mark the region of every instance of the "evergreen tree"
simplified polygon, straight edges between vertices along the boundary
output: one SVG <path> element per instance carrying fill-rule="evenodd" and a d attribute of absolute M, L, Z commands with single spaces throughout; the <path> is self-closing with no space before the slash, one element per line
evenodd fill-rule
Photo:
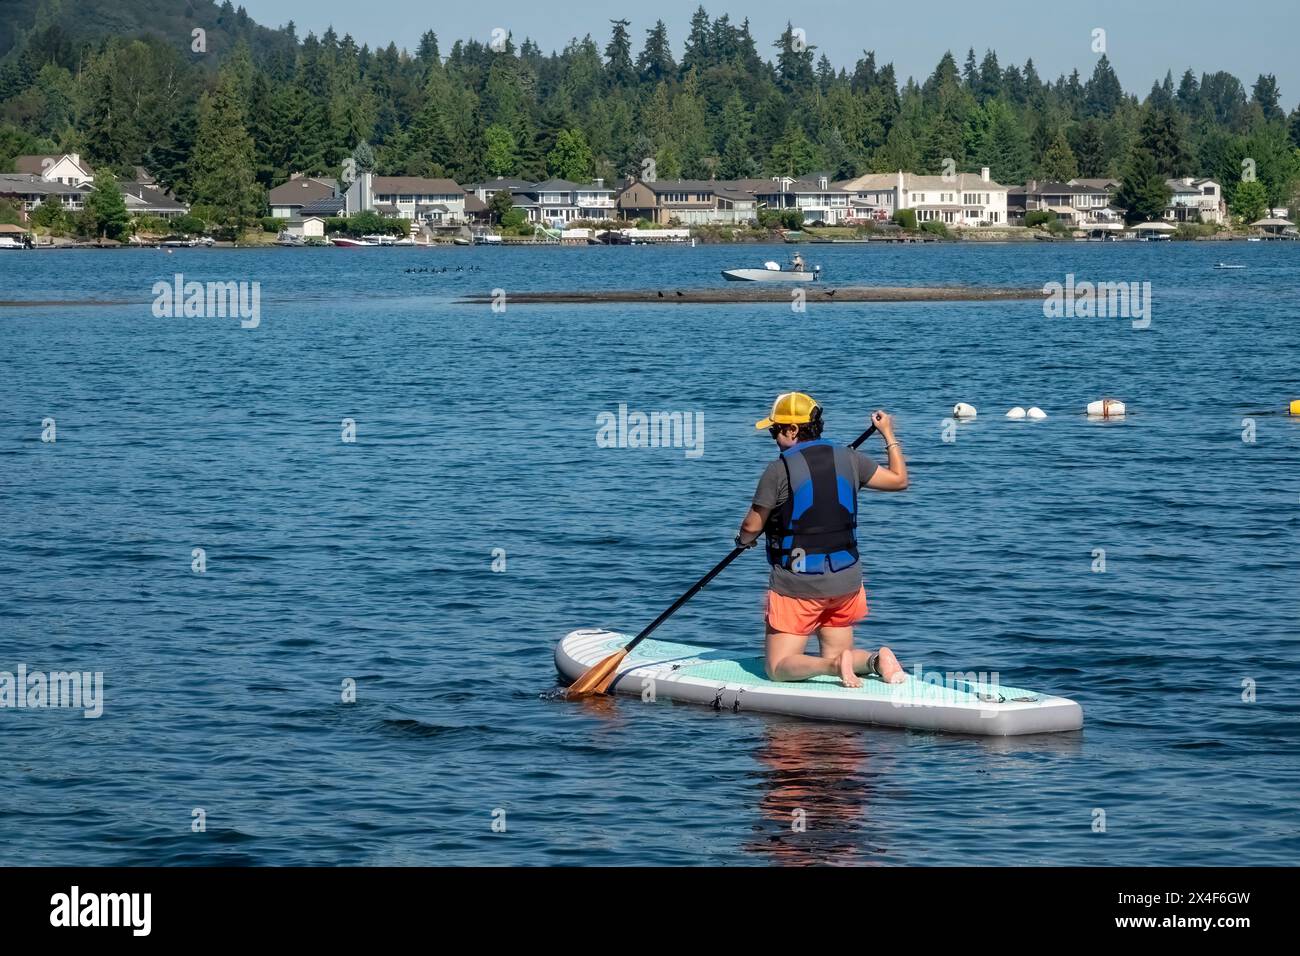
<path fill-rule="evenodd" d="M 1280 94 L 1275 75 L 1269 74 L 1259 76 L 1253 87 L 1253 95 L 1252 102 L 1259 107 L 1265 121 L 1270 122 L 1282 120 L 1285 115 L 1279 103 Z"/>
<path fill-rule="evenodd" d="M 777 75 L 782 86 L 787 92 L 795 91 L 806 92 L 812 87 L 814 81 L 813 66 L 813 51 L 817 48 L 807 43 L 796 33 L 791 23 L 787 22 L 786 29 L 773 45 L 778 50 L 777 59 Z"/>
<path fill-rule="evenodd" d="M 223 72 L 215 88 L 200 98 L 197 130 L 193 155 L 193 190 L 195 203 L 211 208 L 215 223 L 236 234 L 261 212 L 264 197 L 255 180 L 253 142 L 245 128 L 245 111 L 238 98 L 236 77 Z"/>
<path fill-rule="evenodd" d="M 610 20 L 612 27 L 611 38 L 604 51 L 606 60 L 606 74 L 611 85 L 618 87 L 630 85 L 635 77 L 631 54 L 631 40 L 628 32 L 629 20 Z"/>
<path fill-rule="evenodd" d="M 996 55 L 992 50 L 988 50 L 981 64 L 978 85 L 976 91 L 977 97 L 982 100 L 990 99 L 999 96 L 1002 91 L 1002 74 Z"/>
<path fill-rule="evenodd" d="M 1183 75 L 1176 93 L 1176 101 L 1180 109 L 1189 114 L 1197 112 L 1199 103 L 1199 82 L 1191 69 L 1187 69 Z"/>
<path fill-rule="evenodd" d="M 1111 116 L 1118 107 L 1123 97 L 1121 85 L 1106 55 L 1102 53 L 1084 90 L 1085 109 L 1089 116 Z"/>
<path fill-rule="evenodd" d="M 637 60 L 637 68 L 644 80 L 654 85 L 676 75 L 676 66 L 672 56 L 667 27 L 662 20 L 657 20 L 653 28 L 648 30 L 645 44 Z"/>
<path fill-rule="evenodd" d="M 1186 120 L 1175 110 L 1172 98 L 1164 105 L 1149 105 L 1140 127 L 1139 140 L 1142 147 L 1156 159 L 1158 169 L 1168 178 L 1179 178 L 1190 174 L 1193 170 L 1194 162 L 1187 144 Z"/>
<path fill-rule="evenodd" d="M 1093 117 L 1085 121 L 1076 128 L 1072 146 L 1078 169 L 1078 176 L 1085 178 L 1100 178 L 1105 176 L 1108 168 L 1108 159 L 1102 133 L 1102 123 Z"/>
<path fill-rule="evenodd" d="M 1058 128 L 1056 134 L 1042 159 L 1040 173 L 1044 180 L 1056 182 L 1067 182 L 1079 175 L 1077 162 L 1063 130 Z"/>
<path fill-rule="evenodd" d="M 818 163 L 815 148 L 800 125 L 792 119 L 788 123 L 780 140 L 773 146 L 769 162 L 769 171 L 772 175 L 798 177 L 813 172 Z"/>
<path fill-rule="evenodd" d="M 693 70 L 701 72 L 709 66 L 711 61 L 711 25 L 708 15 L 701 5 L 692 16 L 684 53 L 680 68 L 682 76 Z"/>
<path fill-rule="evenodd" d="M 1159 221 L 1172 195 L 1172 191 L 1159 171 L 1155 158 L 1145 149 L 1138 147 L 1133 150 L 1123 174 L 1121 186 L 1116 196 L 1116 204 L 1125 211 L 1125 218 L 1130 224 L 1145 221 Z"/>

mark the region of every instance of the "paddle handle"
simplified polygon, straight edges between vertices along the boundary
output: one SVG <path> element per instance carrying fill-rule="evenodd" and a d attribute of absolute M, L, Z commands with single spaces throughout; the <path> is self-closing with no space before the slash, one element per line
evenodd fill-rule
<path fill-rule="evenodd" d="M 708 584 L 747 548 L 736 547 L 713 568 L 709 571 L 624 647 L 624 652 L 629 652 Z M 873 424 L 848 446 L 855 449 L 877 431 L 877 426 Z"/>
<path fill-rule="evenodd" d="M 878 430 L 876 425 L 873 424 L 848 446 L 854 450 L 864 442 L 873 434 Z"/>

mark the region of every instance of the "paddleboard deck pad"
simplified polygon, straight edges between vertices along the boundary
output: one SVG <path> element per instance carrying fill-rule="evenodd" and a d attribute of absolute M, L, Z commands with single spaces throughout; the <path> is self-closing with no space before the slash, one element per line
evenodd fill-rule
<path fill-rule="evenodd" d="M 864 677 L 862 688 L 845 688 L 837 677 L 819 676 L 800 682 L 777 682 L 766 679 L 762 657 L 735 659 L 726 652 L 647 638 L 623 662 L 610 691 L 639 697 L 652 688 L 655 698 L 691 702 L 737 712 L 748 711 L 956 733 L 1002 736 L 1072 731 L 1082 728 L 1082 708 L 1072 700 L 1005 685 L 994 675 L 924 671 L 919 678 L 912 670 L 902 684 L 888 685 L 877 677 Z M 629 636 L 598 628 L 572 631 L 556 646 L 555 659 L 558 672 L 571 681 L 632 640 Z"/>

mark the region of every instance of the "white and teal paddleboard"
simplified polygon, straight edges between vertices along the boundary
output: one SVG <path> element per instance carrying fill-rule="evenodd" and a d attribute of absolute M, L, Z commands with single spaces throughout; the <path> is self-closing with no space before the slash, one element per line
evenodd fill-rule
<path fill-rule="evenodd" d="M 864 678 L 862 688 L 844 688 L 837 677 L 821 676 L 802 682 L 774 682 L 766 678 L 761 657 L 735 659 L 723 651 L 648 639 L 636 647 L 623 662 L 610 691 L 643 697 L 651 689 L 655 698 L 693 702 L 731 711 L 753 711 L 813 718 L 959 733 L 1004 736 L 1081 730 L 1083 709 L 1073 700 L 1004 685 L 996 675 L 934 672 L 908 673 L 905 683 L 890 685 L 875 677 Z M 571 632 L 556 646 L 555 659 L 558 671 L 571 681 L 628 643 L 631 637 L 606 630 L 584 629 Z"/>

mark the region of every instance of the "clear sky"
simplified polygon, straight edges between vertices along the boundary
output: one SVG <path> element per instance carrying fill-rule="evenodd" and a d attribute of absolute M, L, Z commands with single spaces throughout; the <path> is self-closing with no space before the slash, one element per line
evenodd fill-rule
<path fill-rule="evenodd" d="M 1064 3 L 1059 0 L 857 0 L 802 0 L 780 3 L 770 0 L 715 0 L 703 4 L 712 18 L 727 12 L 736 23 L 748 16 L 761 53 L 770 60 L 774 41 L 788 20 L 805 30 L 809 43 L 828 55 L 835 67 L 851 68 L 863 49 L 875 49 L 878 63 L 893 62 L 900 78 L 928 76 L 945 50 L 951 49 L 961 65 L 970 46 L 981 59 L 986 48 L 995 49 L 1002 67 L 1032 57 L 1041 77 L 1051 80 L 1076 68 L 1086 79 L 1095 64 L 1093 30 L 1105 30 L 1106 50 L 1126 90 L 1145 96 L 1153 82 L 1172 69 L 1175 83 L 1188 66 L 1198 74 L 1224 69 L 1238 76 L 1249 89 L 1261 72 L 1276 74 L 1287 111 L 1300 102 L 1300 59 L 1295 50 L 1300 31 L 1300 3 L 1291 0 L 1099 0 Z M 561 48 L 570 38 L 590 33 L 604 49 L 612 17 L 631 21 L 635 53 L 655 19 L 664 19 L 679 58 L 691 16 L 701 0 L 502 0 L 492 3 L 432 3 L 427 0 L 239 0 L 257 21 L 273 28 L 293 19 L 301 37 L 329 26 L 373 47 L 393 42 L 412 51 L 425 29 L 435 30 L 445 53 L 455 39 L 476 37 L 488 43 L 495 27 L 511 31 L 517 43 L 528 35 L 547 52 Z"/>

